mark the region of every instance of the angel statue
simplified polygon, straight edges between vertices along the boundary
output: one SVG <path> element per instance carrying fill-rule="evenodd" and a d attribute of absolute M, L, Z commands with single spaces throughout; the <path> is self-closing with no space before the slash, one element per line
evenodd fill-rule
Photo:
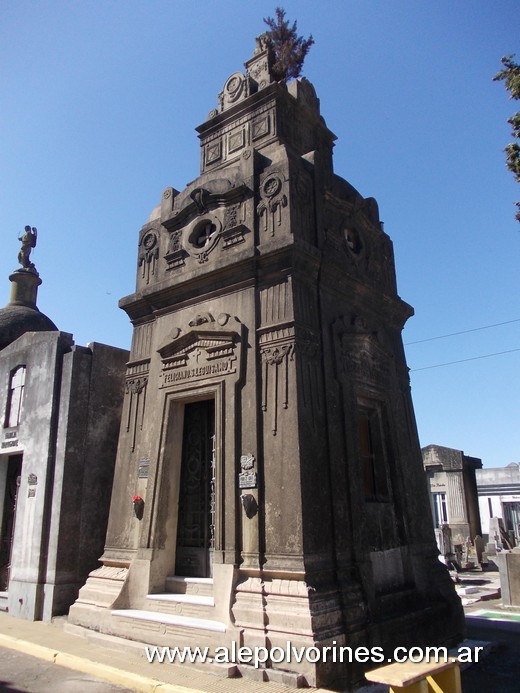
<path fill-rule="evenodd" d="M 29 259 L 32 249 L 36 246 L 37 240 L 37 228 L 27 225 L 26 224 L 24 234 L 17 239 L 22 243 L 18 256 L 18 261 L 24 269 L 35 269 L 35 265 Z"/>

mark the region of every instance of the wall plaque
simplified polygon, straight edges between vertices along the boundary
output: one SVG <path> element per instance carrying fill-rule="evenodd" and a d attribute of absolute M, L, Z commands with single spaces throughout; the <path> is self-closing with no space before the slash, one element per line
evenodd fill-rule
<path fill-rule="evenodd" d="M 238 476 L 239 484 L 239 489 L 251 489 L 257 487 L 257 473 L 253 470 L 255 463 L 255 458 L 253 454 L 250 453 L 242 455 L 240 459 L 241 471 Z"/>
<path fill-rule="evenodd" d="M 14 447 L 18 447 L 19 443 L 17 436 L 17 431 L 9 431 L 4 433 L 4 439 L 1 444 L 1 448 L 4 449 Z"/>
<path fill-rule="evenodd" d="M 150 462 L 149 458 L 142 458 L 139 460 L 138 467 L 138 478 L 148 478 L 149 466 Z"/>
<path fill-rule="evenodd" d="M 257 476 L 256 472 L 243 471 L 239 475 L 239 489 L 249 489 L 256 488 L 257 484 Z"/>

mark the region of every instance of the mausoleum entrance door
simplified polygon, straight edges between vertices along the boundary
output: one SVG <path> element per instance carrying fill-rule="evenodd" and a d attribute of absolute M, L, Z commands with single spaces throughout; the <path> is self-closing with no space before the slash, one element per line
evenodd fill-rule
<path fill-rule="evenodd" d="M 7 468 L 4 475 L 5 485 L 3 488 L 3 507 L 0 507 L 0 591 L 7 591 L 8 587 L 15 525 L 17 499 L 20 482 L 23 455 L 19 454 L 10 456 L 7 461 Z"/>
<path fill-rule="evenodd" d="M 180 481 L 175 573 L 180 576 L 199 577 L 212 577 L 212 559 L 214 547 L 215 499 L 215 403 L 213 399 L 185 404 L 182 443 L 182 455 Z"/>

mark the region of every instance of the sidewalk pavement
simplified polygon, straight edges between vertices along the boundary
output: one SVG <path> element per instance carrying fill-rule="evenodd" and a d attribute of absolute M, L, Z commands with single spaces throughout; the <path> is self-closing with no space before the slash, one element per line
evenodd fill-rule
<path fill-rule="evenodd" d="M 229 678 L 225 666 L 212 665 L 213 669 L 203 671 L 192 664 L 148 663 L 142 645 L 83 630 L 83 637 L 70 632 L 78 629 L 67 624 L 66 617 L 57 618 L 50 623 L 28 621 L 14 618 L 0 611 L 0 645 L 104 680 L 132 691 L 148 693 L 285 693 L 289 690 L 283 683 L 269 682 L 247 678 Z M 520 623 L 500 624 L 489 620 L 471 618 L 471 614 L 484 608 L 511 614 L 511 610 L 503 607 L 495 591 L 498 582 L 498 575 L 482 573 L 476 574 L 461 574 L 462 582 L 459 589 L 478 582 L 481 594 L 470 592 L 471 602 L 478 596 L 486 601 L 467 604 L 465 609 L 468 619 L 468 636 L 485 640 L 503 640 L 504 632 L 493 634 L 487 628 L 516 629 L 519 637 Z M 513 675 L 514 664 L 520 652 L 516 644 L 508 657 L 500 656 L 502 669 L 505 665 Z M 377 684 L 361 688 L 372 693 L 388 689 Z M 309 693 L 327 693 L 328 689 L 318 688 L 308 688 Z M 485 673 L 478 664 L 470 669 L 477 669 L 473 675 L 481 676 Z M 497 684 L 496 671 L 491 680 Z M 506 638 L 511 639 L 512 633 L 507 633 Z M 506 688 L 495 688 L 502 691 L 510 690 Z M 481 624 L 487 629 L 482 632 Z"/>
<path fill-rule="evenodd" d="M 257 681 L 250 678 L 227 678 L 225 673 L 221 675 L 203 672 L 191 664 L 149 663 L 138 646 L 133 653 L 126 648 L 118 650 L 111 647 L 115 643 L 106 638 L 107 644 L 92 642 L 90 638 L 73 635 L 65 630 L 66 617 L 54 619 L 52 623 L 19 619 L 0 611 L 0 646 L 16 650 L 77 671 L 88 674 L 133 691 L 148 693 L 244 693 L 287 693 L 287 686 L 280 683 Z M 311 693 L 326 693 L 326 689 L 316 688 L 306 688 Z"/>

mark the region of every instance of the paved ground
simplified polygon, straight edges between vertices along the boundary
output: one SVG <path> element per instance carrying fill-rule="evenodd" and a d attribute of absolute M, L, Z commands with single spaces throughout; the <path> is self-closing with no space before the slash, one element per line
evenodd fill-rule
<path fill-rule="evenodd" d="M 520 689 L 520 609 L 513 609 L 503 606 L 500 597 L 469 604 L 465 607 L 467 631 L 468 637 L 493 643 L 492 652 L 480 662 L 471 666 L 462 673 L 463 693 L 490 691 L 494 693 L 517 693 Z M 484 589 L 500 586 L 498 571 L 488 570 L 479 575 L 477 572 L 460 575 L 466 585 L 476 582 L 481 582 Z M 493 620 L 481 617 L 485 614 L 496 613 L 496 617 L 505 620 Z M 518 620 L 506 620 L 512 617 Z"/>
<path fill-rule="evenodd" d="M 281 683 L 258 681 L 246 678 L 227 678 L 223 675 L 200 670 L 188 665 L 151 664 L 144 658 L 143 648 L 136 643 L 132 651 L 127 651 L 132 644 L 125 640 L 124 649 L 113 649 L 114 643 L 109 636 L 103 636 L 101 641 L 72 635 L 64 630 L 65 619 L 55 619 L 53 623 L 33 622 L 14 618 L 0 611 L 0 646 L 42 659 L 49 663 L 94 676 L 119 686 L 128 691 L 140 691 L 146 693 L 192 693 L 196 692 L 215 693 L 287 693 L 289 689 Z M 310 688 L 308 693 L 319 693 L 325 689 Z M 32 692 L 41 693 L 37 681 Z M 0 662 L 0 679 L 4 678 Z M 59 693 L 67 689 L 54 688 Z"/>
<path fill-rule="evenodd" d="M 462 683 L 463 693 L 479 693 L 484 690 L 493 693 L 518 693 L 520 689 L 520 624 L 516 624 L 514 631 L 500 624 L 498 626 L 484 627 L 470 625 L 468 631 L 472 636 L 481 640 L 491 641 L 494 645 L 494 650 L 478 664 L 474 664 L 462 673 Z"/>
<path fill-rule="evenodd" d="M 131 691 L 133 689 L 123 688 L 86 674 L 83 674 L 68 668 L 57 666 L 52 662 L 41 659 L 10 649 L 0 647 L 0 693 L 21 693 L 122 693 Z"/>
<path fill-rule="evenodd" d="M 202 691 L 209 693 L 287 693 L 290 689 L 281 684 L 220 676 L 188 666 L 148 663 L 137 646 L 133 651 L 113 649 L 114 643 L 87 639 L 71 635 L 64 630 L 65 619 L 57 619 L 52 624 L 24 621 L 0 612 L 0 691 L 27 693 L 81 693 L 110 693 L 118 691 L 143 691 L 147 693 L 192 693 Z M 477 616 L 479 611 L 496 611 L 511 617 L 511 610 L 503 607 L 499 598 L 486 599 L 466 606 L 468 638 L 493 643 L 488 653 L 480 662 L 471 666 L 462 672 L 463 693 L 487 691 L 494 693 L 517 693 L 520 689 L 520 609 L 518 621 L 494 621 Z M 498 573 L 463 574 L 464 587 L 474 582 L 491 595 L 498 582 Z M 366 686 L 362 690 L 374 693 L 389 690 L 384 685 Z M 309 693 L 326 690 L 308 689 Z"/>

